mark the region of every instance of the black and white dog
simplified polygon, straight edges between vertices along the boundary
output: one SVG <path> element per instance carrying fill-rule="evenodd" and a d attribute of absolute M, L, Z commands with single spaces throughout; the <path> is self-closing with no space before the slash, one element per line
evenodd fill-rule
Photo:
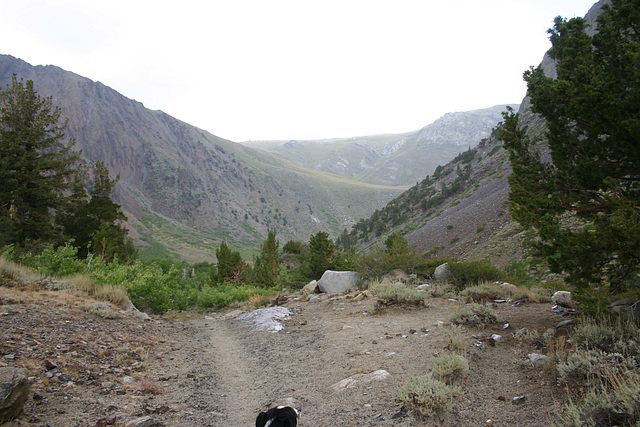
<path fill-rule="evenodd" d="M 296 427 L 298 422 L 299 412 L 297 409 L 287 406 L 278 406 L 268 410 L 267 412 L 261 412 L 256 419 L 256 427 Z"/>

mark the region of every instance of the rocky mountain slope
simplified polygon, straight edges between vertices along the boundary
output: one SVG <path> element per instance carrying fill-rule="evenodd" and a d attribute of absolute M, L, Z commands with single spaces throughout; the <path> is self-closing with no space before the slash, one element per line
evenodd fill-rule
<path fill-rule="evenodd" d="M 507 177 L 512 172 L 507 153 L 495 135 L 491 135 L 474 148 L 462 154 L 392 201 L 387 206 L 356 225 L 354 233 L 365 247 L 380 242 L 388 233 L 397 232 L 403 234 L 411 245 L 421 252 L 437 247 L 439 256 L 453 256 L 464 259 L 489 260 L 502 267 L 522 256 L 522 243 L 527 234 L 511 219 L 508 209 L 509 187 Z M 544 120 L 530 111 L 530 101 L 525 96 L 518 111 L 521 124 L 528 127 L 530 132 L 541 132 L 544 127 Z M 601 0 L 592 7 L 585 17 L 592 31 L 595 31 L 596 19 L 601 10 L 601 6 L 611 0 Z M 545 55 L 540 65 L 548 76 L 555 76 L 555 63 L 549 56 Z"/>
<path fill-rule="evenodd" d="M 310 168 L 342 176 L 362 182 L 387 185 L 412 185 L 433 172 L 437 166 L 445 164 L 462 151 L 474 147 L 483 139 L 489 136 L 493 127 L 501 120 L 501 112 L 506 109 L 506 105 L 500 105 L 489 108 L 465 112 L 447 113 L 441 118 L 417 131 L 400 134 L 377 135 L 340 139 L 300 141 L 249 141 L 242 144 L 276 153 L 285 158 Z M 514 109 L 519 106 L 511 105 Z"/>
<path fill-rule="evenodd" d="M 84 162 L 91 164 L 100 159 L 106 164 L 113 176 L 122 175 L 114 197 L 127 213 L 132 234 L 145 249 L 147 256 L 179 256 L 192 261 L 210 260 L 215 246 L 224 238 L 234 247 L 246 252 L 257 249 L 269 230 L 276 231 L 281 242 L 290 239 L 307 240 L 310 234 L 321 230 L 336 234 L 349 227 L 357 218 L 365 217 L 401 192 L 402 188 L 359 183 L 301 167 L 266 152 L 256 150 L 222 139 L 174 118 L 160 111 L 153 111 L 102 84 L 53 66 L 34 66 L 8 55 L 0 55 L 0 84 L 4 87 L 15 73 L 19 79 L 32 80 L 39 95 L 52 97 L 54 105 L 62 109 L 62 116 L 69 119 L 67 136 L 77 141 L 76 148 L 82 150 Z"/>

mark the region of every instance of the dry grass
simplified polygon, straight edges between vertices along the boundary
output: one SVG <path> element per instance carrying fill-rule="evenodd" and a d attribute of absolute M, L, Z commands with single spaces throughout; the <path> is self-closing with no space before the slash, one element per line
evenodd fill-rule
<path fill-rule="evenodd" d="M 248 306 L 253 309 L 255 309 L 269 306 L 271 303 L 271 297 L 255 294 L 251 296 L 250 295 L 248 302 Z"/>
<path fill-rule="evenodd" d="M 17 302 L 35 302 L 39 299 L 49 300 L 56 299 L 55 305 L 71 307 L 88 304 L 87 300 L 91 299 L 110 303 L 121 309 L 126 309 L 129 302 L 126 290 L 121 287 L 108 284 L 99 286 L 93 284 L 88 275 L 83 274 L 65 277 L 59 280 L 53 281 L 46 279 L 43 275 L 36 273 L 31 269 L 0 257 L 0 283 L 5 289 L 2 293 L 2 298 L 0 302 L 9 298 Z M 114 318 L 112 313 L 104 312 L 98 315 L 105 314 L 105 318 Z M 21 292 L 10 291 L 12 288 Z M 37 299 L 34 294 L 40 294 Z M 90 309 L 84 311 L 94 311 Z"/>
<path fill-rule="evenodd" d="M 141 382 L 140 387 L 136 390 L 143 394 L 147 394 L 158 395 L 162 393 L 162 392 L 156 382 L 156 381 L 148 379 L 143 379 Z"/>
<path fill-rule="evenodd" d="M 8 260 L 0 256 L 0 284 L 9 284 L 9 282 L 14 282 L 15 284 L 22 285 L 26 283 L 36 283 L 41 281 L 45 278 L 43 275 L 36 273 L 31 269 Z"/>

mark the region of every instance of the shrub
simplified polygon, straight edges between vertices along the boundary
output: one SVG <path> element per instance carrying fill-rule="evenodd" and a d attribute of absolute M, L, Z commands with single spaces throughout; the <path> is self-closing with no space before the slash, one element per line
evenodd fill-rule
<path fill-rule="evenodd" d="M 36 255 L 29 253 L 22 256 L 20 260 L 21 264 L 32 268 L 37 272 L 47 276 L 68 276 L 82 272 L 85 268 L 86 261 L 77 259 L 78 248 L 73 246 L 69 241 L 65 245 L 54 249 L 53 245 L 49 245 L 44 251 Z"/>
<path fill-rule="evenodd" d="M 527 297 L 527 292 L 519 288 L 515 288 L 500 286 L 499 284 L 487 282 L 484 282 L 477 285 L 468 287 L 459 292 L 460 297 L 468 299 L 473 301 L 482 303 L 498 299 L 510 298 L 513 299 L 521 299 Z"/>
<path fill-rule="evenodd" d="M 552 300 L 553 291 L 548 288 L 536 286 L 529 289 L 529 297 L 532 302 L 539 303 L 550 303 Z"/>
<path fill-rule="evenodd" d="M 618 353 L 607 353 L 601 350 L 588 350 L 584 351 L 577 351 L 568 355 L 565 361 L 561 362 L 557 365 L 557 369 L 560 380 L 565 384 L 574 385 L 588 385 L 592 383 L 608 383 L 610 378 L 632 372 L 636 367 L 637 361 L 635 357 L 627 357 Z"/>
<path fill-rule="evenodd" d="M 381 277 L 398 268 L 412 274 L 421 263 L 421 257 L 414 251 L 410 249 L 395 251 L 399 247 L 391 240 L 391 246 L 387 248 L 380 246 L 375 247 L 368 253 L 359 257 L 356 261 L 356 268 L 363 278 L 377 278 Z"/>
<path fill-rule="evenodd" d="M 472 261 L 468 262 L 455 262 L 449 263 L 449 268 L 451 275 L 448 280 L 453 284 L 454 284 L 459 291 L 470 285 L 477 284 L 483 282 L 491 282 L 505 280 L 506 274 L 501 270 L 489 264 L 477 261 Z"/>
<path fill-rule="evenodd" d="M 489 308 L 483 305 L 472 303 L 459 308 L 455 310 L 450 317 L 450 321 L 455 324 L 476 326 L 496 323 L 503 320 L 497 317 Z"/>
<path fill-rule="evenodd" d="M 453 403 L 452 398 L 454 394 L 460 393 L 459 389 L 449 386 L 438 380 L 427 375 L 409 378 L 405 383 L 398 388 L 397 393 L 398 398 L 408 407 L 415 410 L 424 417 L 428 418 L 438 414 L 450 411 L 453 407 Z"/>
<path fill-rule="evenodd" d="M 452 351 L 461 353 L 467 349 L 468 345 L 468 339 L 466 335 L 465 331 L 461 325 L 453 325 L 444 331 L 445 338 L 447 339 L 448 343 L 446 347 L 447 348 Z"/>
<path fill-rule="evenodd" d="M 383 282 L 375 281 L 369 285 L 369 290 L 378 297 L 378 303 L 382 305 L 402 304 L 415 305 L 422 305 L 427 295 L 426 293 L 413 287 L 408 286 L 401 282 L 391 282 L 387 281 Z"/>
<path fill-rule="evenodd" d="M 640 328 L 632 321 L 619 319 L 617 320 L 604 320 L 600 321 L 588 320 L 574 329 L 573 334 L 573 339 L 577 348 L 589 350 L 600 350 L 611 353 L 618 353 L 628 356 L 640 357 Z"/>
<path fill-rule="evenodd" d="M 110 305 L 102 303 L 88 303 L 81 306 L 82 309 L 87 312 L 92 313 L 101 317 L 105 319 L 116 319 L 120 318 L 119 312 L 115 311 Z"/>
<path fill-rule="evenodd" d="M 431 369 L 435 378 L 449 385 L 458 383 L 465 380 L 469 373 L 469 365 L 467 361 L 463 356 L 451 354 L 442 354 L 433 361 L 431 365 Z"/>
<path fill-rule="evenodd" d="M 572 402 L 559 414 L 561 426 L 573 427 L 622 426 L 637 426 L 640 422 L 640 383 L 640 377 L 636 376 L 629 377 L 616 376 L 613 381 L 615 385 L 612 389 L 601 387 L 592 388 L 586 394 L 581 401 L 576 403 Z"/>

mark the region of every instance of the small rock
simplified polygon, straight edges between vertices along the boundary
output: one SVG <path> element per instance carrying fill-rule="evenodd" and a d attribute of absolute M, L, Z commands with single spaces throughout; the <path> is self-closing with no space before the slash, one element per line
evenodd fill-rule
<path fill-rule="evenodd" d="M 532 353 L 527 355 L 527 360 L 533 367 L 538 368 L 542 366 L 548 358 L 546 355 L 542 355 L 537 353 Z"/>
<path fill-rule="evenodd" d="M 58 366 L 53 362 L 47 359 L 44 363 L 47 370 L 52 370 L 57 368 Z"/>
<path fill-rule="evenodd" d="M 568 319 L 561 322 L 556 325 L 556 329 L 558 329 L 571 324 L 573 323 L 573 319 Z"/>
<path fill-rule="evenodd" d="M 58 378 L 58 380 L 62 382 L 67 383 L 73 380 L 72 379 L 70 376 L 64 374 L 60 374 L 57 378 Z"/>
<path fill-rule="evenodd" d="M 500 335 L 496 334 L 492 334 L 491 338 L 495 341 L 493 342 L 498 342 L 504 338 Z"/>
<path fill-rule="evenodd" d="M 131 384 L 135 382 L 135 379 L 133 377 L 129 376 L 126 376 L 122 378 L 121 382 L 124 384 Z"/>
<path fill-rule="evenodd" d="M 336 393 L 340 392 L 346 389 L 355 387 L 359 384 L 364 383 L 368 383 L 374 381 L 383 380 L 392 376 L 385 370 L 379 370 L 366 374 L 357 374 L 342 380 L 332 385 L 331 389 Z"/>
<path fill-rule="evenodd" d="M 142 417 L 126 422 L 123 427 L 152 427 L 161 426 L 162 424 L 158 421 L 148 416 L 144 416 L 146 417 Z"/>
<path fill-rule="evenodd" d="M 22 411 L 29 394 L 28 372 L 25 368 L 5 367 L 0 368 L 0 400 L 0 425 L 18 416 Z"/>
<path fill-rule="evenodd" d="M 329 294 L 333 293 L 338 294 L 345 292 L 348 289 L 354 287 L 361 278 L 357 272 L 351 271 L 338 271 L 326 270 L 318 282 L 318 288 L 321 292 Z"/>
<path fill-rule="evenodd" d="M 526 396 L 524 395 L 520 395 L 522 396 L 517 396 L 513 398 L 512 403 L 512 404 L 516 405 L 521 404 L 526 400 Z"/>
<path fill-rule="evenodd" d="M 528 329 L 526 328 L 521 328 L 512 335 L 516 338 L 519 338 L 524 336 L 528 333 Z"/>
<path fill-rule="evenodd" d="M 488 419 L 485 423 L 486 425 L 491 427 L 491 425 L 492 427 L 494 423 L 493 422 L 491 419 Z"/>
<path fill-rule="evenodd" d="M 313 280 L 310 282 L 302 288 L 302 293 L 306 296 L 313 294 L 317 292 L 317 280 Z"/>
<path fill-rule="evenodd" d="M 366 298 L 370 298 L 374 296 L 373 295 L 369 290 L 365 290 L 351 300 L 355 302 L 363 300 Z"/>

